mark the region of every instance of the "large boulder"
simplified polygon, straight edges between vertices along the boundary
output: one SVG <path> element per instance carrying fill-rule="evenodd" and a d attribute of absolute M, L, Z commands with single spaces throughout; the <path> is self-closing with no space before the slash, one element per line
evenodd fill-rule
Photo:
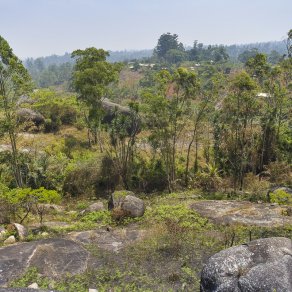
<path fill-rule="evenodd" d="M 13 223 L 9 225 L 8 224 L 7 229 L 10 231 L 15 231 L 16 234 L 18 239 L 20 240 L 24 240 L 27 236 L 28 235 L 28 231 L 26 227 L 18 223 Z"/>
<path fill-rule="evenodd" d="M 17 111 L 17 116 L 18 120 L 20 123 L 33 122 L 35 126 L 39 127 L 40 125 L 44 124 L 45 120 L 44 116 L 39 113 L 27 108 L 22 108 Z"/>
<path fill-rule="evenodd" d="M 243 245 L 229 248 L 214 255 L 209 259 L 202 271 L 200 290 L 202 292 L 244 292 L 271 292 L 275 291 L 280 292 L 285 292 L 292 291 L 292 243 L 291 239 L 280 237 L 255 240 Z"/>
<path fill-rule="evenodd" d="M 129 107 L 123 106 L 116 103 L 110 101 L 109 99 L 105 98 L 102 102 L 102 107 L 105 113 L 102 122 L 105 124 L 110 124 L 112 121 L 117 115 L 118 114 L 126 117 L 131 115 L 131 111 Z M 135 132 L 140 132 L 141 124 L 141 120 L 137 120 L 132 124 L 127 126 L 127 133 L 130 135 L 134 133 Z"/>
<path fill-rule="evenodd" d="M 117 191 L 113 193 L 112 194 L 109 201 L 109 208 L 110 210 L 115 209 L 119 209 L 123 211 L 126 216 L 133 217 L 140 217 L 144 215 L 145 209 L 145 205 L 143 201 L 135 196 L 133 192 L 127 191 Z"/>

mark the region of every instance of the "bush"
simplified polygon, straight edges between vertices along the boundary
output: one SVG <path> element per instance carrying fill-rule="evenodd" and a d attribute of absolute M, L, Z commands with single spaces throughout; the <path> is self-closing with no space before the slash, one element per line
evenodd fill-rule
<path fill-rule="evenodd" d="M 288 205 L 286 204 L 292 204 L 292 195 L 288 193 L 283 190 L 279 189 L 280 190 L 275 190 L 275 191 L 270 193 L 269 195 L 270 197 L 270 202 L 275 203 Z"/>
<path fill-rule="evenodd" d="M 46 118 L 45 123 L 45 131 L 49 132 L 53 132 L 57 131 L 62 124 L 67 125 L 73 125 L 76 123 L 79 113 L 76 97 L 58 93 L 50 90 L 38 90 L 33 96 L 34 103 L 32 104 L 33 109 L 39 112 Z"/>
<path fill-rule="evenodd" d="M 147 193 L 157 192 L 164 191 L 167 187 L 167 176 L 164 165 L 160 159 L 153 159 L 149 162 L 140 158 L 140 160 L 135 162 L 134 165 L 133 174 L 131 178 L 131 184 L 132 188 Z"/>
<path fill-rule="evenodd" d="M 44 213 L 44 209 L 41 204 L 48 203 L 60 203 L 61 197 L 56 191 L 52 190 L 48 190 L 41 188 L 33 190 L 30 188 L 17 188 L 0 194 L 0 198 L 6 205 L 11 213 L 11 214 L 14 219 L 18 218 L 19 222 L 22 223 L 27 217 L 34 207 L 36 209 L 40 219 L 40 223 L 42 223 Z"/>

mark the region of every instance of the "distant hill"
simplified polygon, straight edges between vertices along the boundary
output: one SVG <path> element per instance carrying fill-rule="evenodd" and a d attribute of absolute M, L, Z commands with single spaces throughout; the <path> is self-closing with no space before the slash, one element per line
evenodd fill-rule
<path fill-rule="evenodd" d="M 149 49 L 148 50 L 144 49 L 146 50 L 132 50 L 126 51 L 128 50 L 120 51 L 109 51 L 110 55 L 108 58 L 109 63 L 110 62 L 119 62 L 130 61 L 135 59 L 139 59 L 148 58 L 152 56 L 153 50 Z M 58 55 L 53 55 L 44 57 L 34 58 L 29 58 L 25 60 L 24 59 L 25 66 L 26 65 L 30 62 L 35 62 L 36 60 L 41 61 L 44 66 L 47 67 L 51 65 L 60 65 L 66 63 L 74 63 L 74 59 L 71 58 L 71 54 L 69 53 L 64 53 L 66 54 L 60 56 Z"/>
<path fill-rule="evenodd" d="M 255 48 L 260 52 L 267 54 L 269 54 L 273 51 L 277 51 L 281 55 L 286 53 L 285 41 L 271 41 L 267 42 L 244 44 L 237 44 L 225 46 L 226 49 L 231 59 L 236 60 L 243 51 L 248 50 Z M 150 49 L 146 49 L 144 50 L 134 50 L 114 51 L 110 51 L 110 55 L 108 58 L 108 62 L 119 62 L 130 61 L 135 59 L 139 60 L 151 57 L 154 51 Z M 54 55 L 44 57 L 36 58 L 35 59 L 31 58 L 24 60 L 25 65 L 30 62 L 34 62 L 36 60 L 41 61 L 45 67 L 52 65 L 58 65 L 66 63 L 74 63 L 70 53 L 66 53 L 60 56 Z M 186 47 L 187 50 L 192 47 Z"/>
<path fill-rule="evenodd" d="M 248 44 L 237 44 L 226 46 L 225 47 L 227 51 L 227 52 L 231 59 L 236 60 L 241 53 L 247 50 L 250 50 L 254 48 L 258 49 L 258 51 L 262 53 L 269 54 L 273 51 L 277 51 L 278 53 L 282 55 L 286 53 L 286 46 L 284 41 L 271 41 L 269 42 L 252 43 Z"/>

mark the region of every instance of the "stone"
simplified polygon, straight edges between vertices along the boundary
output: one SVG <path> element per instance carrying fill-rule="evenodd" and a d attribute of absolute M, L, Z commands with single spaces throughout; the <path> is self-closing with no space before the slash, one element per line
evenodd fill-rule
<path fill-rule="evenodd" d="M 39 289 L 39 287 L 37 283 L 32 283 L 32 284 L 28 286 L 28 288 L 37 289 Z"/>
<path fill-rule="evenodd" d="M 0 233 L 0 241 L 5 239 L 6 237 L 6 233 L 8 233 L 4 230 L 1 230 Z"/>
<path fill-rule="evenodd" d="M 57 278 L 69 273 L 73 275 L 80 274 L 86 271 L 88 267 L 88 263 L 90 256 L 89 252 L 81 245 L 71 240 L 54 238 L 56 239 L 45 239 L 37 241 L 8 246 L 0 248 L 0 287 L 5 285 L 13 279 L 23 274 L 28 268 L 33 267 L 37 268 L 40 274 L 50 278 Z"/>
<path fill-rule="evenodd" d="M 98 290 L 96 289 L 89 288 L 89 292 L 98 292 Z"/>
<path fill-rule="evenodd" d="M 4 245 L 8 245 L 16 243 L 16 239 L 15 236 L 12 235 L 10 236 L 4 241 Z"/>
<path fill-rule="evenodd" d="M 280 237 L 266 238 L 255 240 L 245 244 L 224 250 L 212 256 L 207 262 L 202 271 L 201 275 L 200 292 L 207 292 L 219 291 L 230 292 L 244 292 L 242 291 L 255 292 L 259 291 L 266 292 L 274 292 L 272 291 L 283 292 L 292 291 L 292 243 L 291 239 Z"/>
<path fill-rule="evenodd" d="M 17 235 L 19 239 L 20 240 L 24 240 L 28 234 L 28 232 L 26 228 L 26 227 L 23 226 L 23 225 L 16 223 L 12 223 L 12 224 L 14 227 L 17 233 Z"/>
<path fill-rule="evenodd" d="M 27 108 L 22 108 L 18 110 L 16 114 L 19 122 L 23 123 L 28 122 L 32 122 L 38 127 L 43 124 L 44 124 L 45 120 L 44 116 L 37 112 Z"/>
<path fill-rule="evenodd" d="M 133 243 L 143 239 L 145 235 L 145 230 L 141 230 L 134 227 L 121 228 L 117 229 L 107 230 L 107 228 L 103 229 L 84 231 L 77 232 L 79 231 L 70 232 L 67 236 L 68 239 L 72 240 L 81 244 L 88 245 L 94 245 L 103 250 L 114 252 L 120 252 L 124 248 L 129 245 Z"/>
<path fill-rule="evenodd" d="M 106 210 L 104 206 L 103 202 L 99 201 L 100 202 L 96 202 L 87 207 L 87 208 L 79 213 L 82 215 L 83 215 L 87 213 L 95 212 L 104 211 Z"/>
<path fill-rule="evenodd" d="M 117 191 L 112 194 L 110 199 L 109 202 L 109 209 L 121 209 L 121 210 L 126 213 L 124 214 L 130 217 L 140 217 L 144 215 L 145 209 L 145 205 L 143 201 L 135 196 L 134 197 L 134 193 L 127 191 Z"/>
<path fill-rule="evenodd" d="M 255 203 L 242 201 L 214 200 L 209 200 L 205 201 L 201 200 L 191 204 L 189 207 L 198 213 L 202 216 L 208 218 L 216 223 L 225 224 L 240 224 L 252 226 L 274 227 L 279 226 L 288 225 L 292 224 L 292 216 L 285 216 L 286 211 L 286 207 L 277 204 L 271 205 L 273 204 L 263 203 L 259 204 Z"/>

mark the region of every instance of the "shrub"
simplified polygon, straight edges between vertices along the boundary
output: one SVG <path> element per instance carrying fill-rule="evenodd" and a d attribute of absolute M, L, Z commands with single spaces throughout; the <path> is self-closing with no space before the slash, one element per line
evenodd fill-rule
<path fill-rule="evenodd" d="M 56 191 L 52 190 L 47 190 L 42 187 L 38 189 L 33 190 L 29 188 L 21 188 L 13 189 L 7 192 L 2 193 L 0 199 L 4 201 L 12 215 L 15 219 L 18 218 L 21 224 L 27 217 L 34 207 L 36 209 L 40 219 L 40 223 L 42 223 L 44 213 L 45 209 L 41 204 L 48 203 L 60 203 L 61 197 Z"/>
<path fill-rule="evenodd" d="M 34 103 L 33 103 L 32 107 L 39 112 L 46 118 L 45 123 L 45 131 L 49 132 L 53 132 L 57 131 L 62 124 L 67 125 L 73 125 L 76 121 L 79 114 L 77 102 L 76 97 L 58 93 L 50 90 L 38 90 L 33 96 Z"/>
<path fill-rule="evenodd" d="M 131 184 L 132 188 L 143 192 L 148 193 L 163 191 L 167 188 L 167 176 L 164 165 L 160 159 L 153 159 L 149 162 L 141 158 L 134 163 L 134 167 L 133 172 L 131 179 Z"/>
<path fill-rule="evenodd" d="M 292 204 L 292 195 L 288 193 L 283 190 L 279 189 L 280 190 L 275 190 L 275 191 L 270 193 L 270 202 L 274 203 L 283 204 Z"/>

